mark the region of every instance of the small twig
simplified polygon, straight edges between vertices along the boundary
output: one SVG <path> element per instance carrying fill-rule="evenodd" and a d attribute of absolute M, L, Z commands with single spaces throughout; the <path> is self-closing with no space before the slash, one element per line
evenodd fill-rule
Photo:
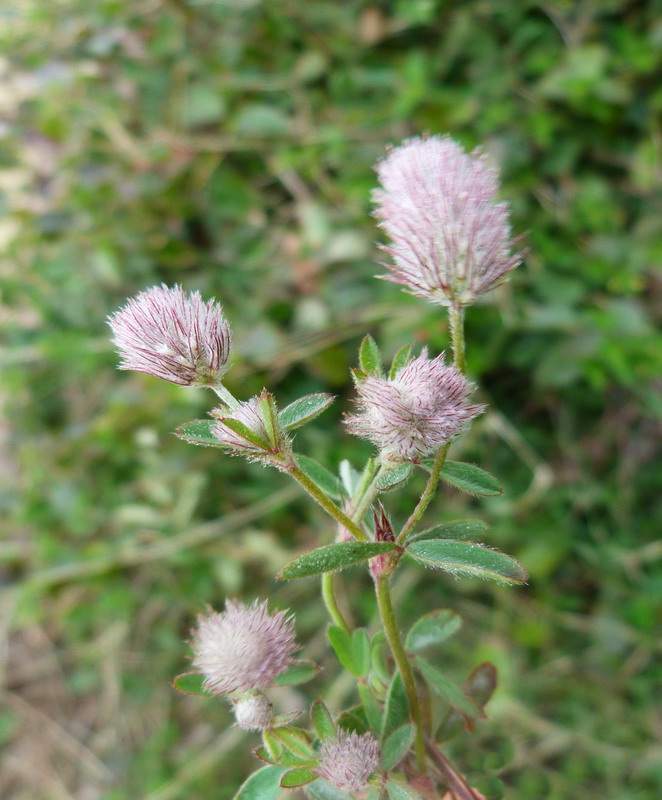
<path fill-rule="evenodd" d="M 447 782 L 449 790 L 457 800 L 478 800 L 478 796 L 468 785 L 462 775 L 455 770 L 449 761 L 440 750 L 437 745 L 431 742 L 427 742 L 427 749 L 432 759 Z"/>

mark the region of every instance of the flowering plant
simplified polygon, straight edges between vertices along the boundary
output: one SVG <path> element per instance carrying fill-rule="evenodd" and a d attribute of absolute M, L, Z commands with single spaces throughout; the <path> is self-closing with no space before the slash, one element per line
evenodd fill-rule
<path fill-rule="evenodd" d="M 183 386 L 209 386 L 221 400 L 209 419 L 183 423 L 177 435 L 189 443 L 217 448 L 278 469 L 293 478 L 338 524 L 336 539 L 286 563 L 277 576 L 281 581 L 321 575 L 321 593 L 331 620 L 327 638 L 341 665 L 356 679 L 360 704 L 334 717 L 321 698 L 312 703 L 309 726 L 296 725 L 297 712 L 275 714 L 267 693 L 271 687 L 304 683 L 319 671 L 315 664 L 297 659 L 293 616 L 256 601 L 251 607 L 229 599 L 223 610 L 200 615 L 191 640 L 193 671 L 179 676 L 173 684 L 182 691 L 228 697 L 239 727 L 260 732 L 262 739 L 254 754 L 267 764 L 246 779 L 235 800 L 269 800 L 285 789 L 301 788 L 314 800 L 413 800 L 443 796 L 449 800 L 475 800 L 481 797 L 442 753 L 443 727 L 423 709 L 422 694 L 440 696 L 449 715 L 463 720 L 469 730 L 483 716 L 489 692 L 475 690 L 476 685 L 495 687 L 495 669 L 490 663 L 478 665 L 465 686 L 454 685 L 423 653 L 452 634 L 460 620 L 447 609 L 427 611 L 403 637 L 391 602 L 390 577 L 404 564 L 413 562 L 458 576 L 476 576 L 508 584 L 523 584 L 527 573 L 513 558 L 474 540 L 484 534 L 485 524 L 476 520 L 459 520 L 418 530 L 441 479 L 476 496 L 502 493 L 493 476 L 474 465 L 447 460 L 451 444 L 486 407 L 470 402 L 476 386 L 467 379 L 463 326 L 464 308 L 500 282 L 520 262 L 510 235 L 507 206 L 496 201 L 497 176 L 481 153 L 467 154 L 448 137 L 413 138 L 391 151 L 377 167 L 381 188 L 375 192 L 376 216 L 392 242 L 383 249 L 392 257 L 387 278 L 405 286 L 410 293 L 449 308 L 452 365 L 441 354 L 431 359 L 426 347 L 416 356 L 409 345 L 401 347 L 386 370 L 376 342 L 367 335 L 360 346 L 358 367 L 353 371 L 358 409 L 344 420 L 349 433 L 370 440 L 377 452 L 359 473 L 344 461 L 338 477 L 306 455 L 295 453 L 291 432 L 314 419 L 334 401 L 329 394 L 303 396 L 281 410 L 269 391 L 239 402 L 221 382 L 230 362 L 231 332 L 220 306 L 177 288 L 155 287 L 138 295 L 108 319 L 125 369 L 139 370 Z M 367 566 L 373 581 L 382 629 L 371 639 L 363 627 L 352 631 L 336 600 L 334 573 L 360 562 Z M 385 494 L 405 484 L 415 468 L 428 473 L 426 486 L 403 526 L 398 531 L 383 503 Z"/>

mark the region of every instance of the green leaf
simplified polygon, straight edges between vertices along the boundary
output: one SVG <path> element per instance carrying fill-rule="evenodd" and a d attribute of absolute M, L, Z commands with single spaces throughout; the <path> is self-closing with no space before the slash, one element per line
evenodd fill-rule
<path fill-rule="evenodd" d="M 480 520 L 466 519 L 438 525 L 423 531 L 410 537 L 407 542 L 411 543 L 417 541 L 433 539 L 446 539 L 469 540 L 482 537 L 488 529 L 486 524 Z"/>
<path fill-rule="evenodd" d="M 318 780 L 306 786 L 305 792 L 314 800 L 351 800 L 350 795 L 338 789 L 323 779 L 319 778 Z"/>
<path fill-rule="evenodd" d="M 280 784 L 280 780 L 285 771 L 283 768 L 274 766 L 266 766 L 253 773 L 242 785 L 232 800 L 277 800 L 283 790 Z"/>
<path fill-rule="evenodd" d="M 377 480 L 377 488 L 381 491 L 388 491 L 405 482 L 410 477 L 412 470 L 411 464 L 402 464 L 381 474 Z"/>
<path fill-rule="evenodd" d="M 262 746 L 259 746 L 252 751 L 254 756 L 264 762 L 273 765 L 277 763 L 266 748 Z"/>
<path fill-rule="evenodd" d="M 371 655 L 372 667 L 377 678 L 384 684 L 388 684 L 390 680 L 390 673 L 387 671 L 383 656 L 383 647 L 385 640 L 385 635 L 383 631 L 378 631 L 373 637 L 371 645 Z"/>
<path fill-rule="evenodd" d="M 213 693 L 203 687 L 204 676 L 196 672 L 187 672 L 177 676 L 170 684 L 178 691 L 185 694 L 199 696 L 213 696 Z"/>
<path fill-rule="evenodd" d="M 409 707 L 405 687 L 399 672 L 395 672 L 388 689 L 384 705 L 382 729 L 382 739 L 386 739 L 393 732 L 407 722 L 409 715 Z"/>
<path fill-rule="evenodd" d="M 352 643 L 353 659 L 360 676 L 366 676 L 369 672 L 371 663 L 370 652 L 370 641 L 365 629 L 360 628 L 354 631 L 352 638 Z"/>
<path fill-rule="evenodd" d="M 384 742 L 382 746 L 381 765 L 381 769 L 387 771 L 395 767 L 408 751 L 414 738 L 414 730 L 412 725 L 406 724 L 393 732 Z"/>
<path fill-rule="evenodd" d="M 364 711 L 369 724 L 372 729 L 379 732 L 381 728 L 382 714 L 378 704 L 371 690 L 363 680 L 358 685 L 358 689 Z"/>
<path fill-rule="evenodd" d="M 362 705 L 358 705 L 341 713 L 338 718 L 337 723 L 337 727 L 345 731 L 353 731 L 359 734 L 362 734 L 370 730 L 370 726 L 368 722 L 365 710 Z"/>
<path fill-rule="evenodd" d="M 273 715 L 271 723 L 272 728 L 280 727 L 287 725 L 302 715 L 302 711 L 291 711 Z"/>
<path fill-rule="evenodd" d="M 393 380 L 401 369 L 408 364 L 411 359 L 413 349 L 411 345 L 404 345 L 398 349 L 392 361 L 389 375 L 389 379 Z"/>
<path fill-rule="evenodd" d="M 461 687 L 449 680 L 437 669 L 421 658 L 417 656 L 416 663 L 419 670 L 428 682 L 430 686 L 452 706 L 463 713 L 472 718 L 479 718 L 484 716 L 479 708 L 466 696 Z"/>
<path fill-rule="evenodd" d="M 279 420 L 282 427 L 286 430 L 293 430 L 309 422 L 325 411 L 336 400 L 333 395 L 325 393 L 320 393 L 316 394 L 312 394 L 299 398 L 284 408 L 279 415 Z"/>
<path fill-rule="evenodd" d="M 290 686 L 304 683 L 312 679 L 319 673 L 321 668 L 312 661 L 300 660 L 293 663 L 282 673 L 274 679 L 274 684 L 278 686 Z"/>
<path fill-rule="evenodd" d="M 349 498 L 353 497 L 361 480 L 361 474 L 356 470 L 354 468 L 347 459 L 341 461 L 339 467 L 339 473 L 342 485 Z"/>
<path fill-rule="evenodd" d="M 300 468 L 326 495 L 334 499 L 340 499 L 337 479 L 330 471 L 313 459 L 303 455 L 297 455 L 296 458 Z"/>
<path fill-rule="evenodd" d="M 290 580 L 340 570 L 391 550 L 396 546 L 391 542 L 363 542 L 349 541 L 320 547 L 289 562 L 282 569 L 276 577 L 282 580 Z"/>
<path fill-rule="evenodd" d="M 272 730 L 273 735 L 291 752 L 303 759 L 315 761 L 315 757 L 308 734 L 302 729 L 291 726 L 283 726 Z"/>
<path fill-rule="evenodd" d="M 353 643 L 350 634 L 339 626 L 332 625 L 327 628 L 327 637 L 332 648 L 342 666 L 352 674 L 358 677 L 361 673 L 358 669 L 354 659 Z"/>
<path fill-rule="evenodd" d="M 211 420 L 193 420 L 183 424 L 176 429 L 175 434 L 179 438 L 194 445 L 217 447 L 225 447 L 218 438 L 213 435 L 211 431 L 212 427 L 215 423 Z"/>
<path fill-rule="evenodd" d="M 255 432 L 239 420 L 227 416 L 218 418 L 218 422 L 231 430 L 247 441 L 268 452 L 271 448 L 270 443 L 264 438 Z"/>
<path fill-rule="evenodd" d="M 407 649 L 412 652 L 417 652 L 430 646 L 438 644 L 444 641 L 456 632 L 462 625 L 461 617 L 453 611 L 446 609 L 440 609 L 428 613 L 419 618 L 414 624 L 407 635 L 406 642 Z"/>
<path fill-rule="evenodd" d="M 426 540 L 415 542 L 407 547 L 406 553 L 427 566 L 457 574 L 479 577 L 503 583 L 525 583 L 528 576 L 523 567 L 513 558 L 499 551 L 477 544 L 446 540 Z"/>
<path fill-rule="evenodd" d="M 324 702 L 320 699 L 316 699 L 312 705 L 310 714 L 312 723 L 318 738 L 322 741 L 335 737 L 336 733 L 335 725 L 332 716 Z"/>
<path fill-rule="evenodd" d="M 399 781 L 393 779 L 389 779 L 386 786 L 388 794 L 389 800 L 424 800 L 419 793 L 409 786 Z"/>
<path fill-rule="evenodd" d="M 473 465 L 461 462 L 446 461 L 441 472 L 441 478 L 458 488 L 472 495 L 489 496 L 497 496 L 503 494 L 503 489 L 495 478 L 489 473 Z"/>
<path fill-rule="evenodd" d="M 483 713 L 485 708 L 497 686 L 497 672 L 495 666 L 489 662 L 483 662 L 472 669 L 462 685 L 463 691 Z M 451 709 L 441 724 L 437 733 L 437 740 L 447 740 L 458 734 L 463 730 L 474 730 L 473 718 L 469 717 L 454 709 Z"/>
<path fill-rule="evenodd" d="M 280 781 L 281 788 L 296 788 L 307 785 L 318 778 L 317 774 L 307 768 L 295 768 L 287 771 L 282 777 Z"/>
<path fill-rule="evenodd" d="M 276 405 L 273 396 L 264 390 L 258 400 L 258 411 L 272 449 L 277 447 L 280 436 L 279 432 L 278 413 Z"/>
<path fill-rule="evenodd" d="M 282 743 L 278 738 L 272 728 L 269 728 L 262 731 L 262 738 L 264 746 L 273 760 L 277 762 L 279 761 L 284 751 L 284 747 Z"/>
<path fill-rule="evenodd" d="M 359 361 L 361 369 L 368 375 L 374 377 L 380 377 L 382 374 L 382 361 L 380 353 L 376 343 L 371 335 L 367 334 L 364 338 L 360 346 L 359 353 Z"/>

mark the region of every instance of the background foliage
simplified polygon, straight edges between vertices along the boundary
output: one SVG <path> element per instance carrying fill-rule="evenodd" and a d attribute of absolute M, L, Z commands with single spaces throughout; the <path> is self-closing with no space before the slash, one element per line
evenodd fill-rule
<path fill-rule="evenodd" d="M 450 752 L 489 797 L 534 798 L 654 799 L 662 792 L 662 758 L 654 743 L 662 728 L 659 627 L 662 592 L 659 436 L 662 339 L 656 326 L 662 306 L 661 231 L 662 8 L 658 1 L 396 0 L 392 2 L 117 0 L 7 0 L 0 10 L 0 233 L 2 292 L 2 472 L 3 688 L 1 796 L 13 798 L 227 799 L 254 764 L 249 739 L 232 728 L 220 704 L 175 695 L 167 681 L 186 666 L 185 638 L 197 611 L 230 595 L 263 596 L 301 608 L 297 625 L 308 656 L 325 660 L 329 704 L 338 707 L 348 689 L 325 651 L 315 580 L 276 587 L 272 577 L 291 554 L 330 537 L 330 525 L 275 473 L 187 446 L 170 435 L 178 423 L 205 414 L 213 397 L 116 370 L 103 318 L 129 295 L 156 282 L 178 283 L 221 298 L 235 329 L 236 361 L 228 386 L 242 398 L 268 384 L 284 402 L 311 390 L 338 393 L 334 408 L 298 437 L 299 449 L 332 465 L 347 457 L 359 463 L 369 448 L 335 431 L 352 395 L 347 372 L 367 328 L 390 355 L 402 341 L 429 342 L 434 353 L 448 346 L 443 314 L 375 279 L 376 229 L 368 214 L 374 164 L 388 144 L 422 132 L 449 132 L 468 147 L 482 142 L 503 169 L 504 195 L 512 204 L 515 230 L 526 231 L 527 262 L 491 303 L 469 311 L 469 366 L 492 410 L 453 451 L 495 473 L 508 488 L 504 497 L 474 502 L 445 489 L 429 514 L 438 519 L 468 512 L 494 523 L 489 542 L 516 555 L 532 574 L 524 589 L 501 589 L 409 569 L 396 587 L 401 619 L 408 624 L 423 610 L 448 604 L 463 613 L 465 626 L 443 655 L 443 668 L 456 679 L 486 657 L 499 665 L 501 685 L 477 734 L 455 740 Z M 344 580 L 364 623 L 375 611 L 367 581 L 355 570 Z M 287 689 L 282 706 L 305 705 L 303 694 Z"/>

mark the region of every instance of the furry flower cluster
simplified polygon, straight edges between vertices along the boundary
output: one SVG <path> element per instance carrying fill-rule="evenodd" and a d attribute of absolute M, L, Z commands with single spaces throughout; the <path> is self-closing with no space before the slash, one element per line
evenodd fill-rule
<path fill-rule="evenodd" d="M 148 289 L 128 301 L 126 305 L 107 319 L 113 333 L 113 341 L 122 358 L 120 369 L 142 372 L 179 385 L 213 386 L 218 384 L 227 369 L 231 346 L 231 330 L 219 304 L 212 300 L 205 302 L 197 291 L 187 295 L 180 286 L 171 287 L 164 285 Z"/>
<path fill-rule="evenodd" d="M 353 731 L 349 732 L 339 730 L 336 738 L 325 741 L 320 748 L 320 760 L 316 773 L 324 778 L 337 788 L 343 791 L 358 791 L 366 786 L 371 775 L 378 768 L 380 755 L 379 744 L 370 732 L 360 735 Z"/>
<path fill-rule="evenodd" d="M 439 447 L 458 435 L 474 417 L 483 412 L 485 406 L 468 404 L 468 398 L 475 388 L 456 367 L 445 365 L 443 353 L 432 360 L 428 358 L 427 348 L 424 348 L 419 356 L 401 369 L 393 379 L 368 377 L 358 382 L 357 389 L 360 413 L 346 418 L 345 422 L 351 434 L 371 440 L 379 449 L 382 462 L 418 462 L 435 454 Z"/>
<path fill-rule="evenodd" d="M 293 661 L 292 657 L 297 648 L 293 626 L 293 618 L 283 611 L 278 611 L 272 614 L 268 612 L 266 601 L 248 606 L 236 601 L 228 600 L 222 613 L 211 611 L 198 617 L 197 628 L 192 633 L 193 666 L 204 676 L 203 684 L 206 689 L 218 695 L 223 695 L 270 687 L 275 677 L 284 672 Z"/>
<path fill-rule="evenodd" d="M 434 136 L 427 138 L 412 138 L 393 150 L 376 166 L 382 188 L 374 191 L 375 216 L 393 243 L 385 249 L 395 263 L 387 266 L 392 274 L 383 277 L 406 287 L 410 293 L 441 305 L 470 305 L 477 296 L 493 288 L 520 263 L 520 256 L 511 252 L 513 246 L 507 204 L 495 202 L 498 185 L 498 172 L 488 166 L 484 155 L 477 151 L 468 154 L 450 138 Z"/>

